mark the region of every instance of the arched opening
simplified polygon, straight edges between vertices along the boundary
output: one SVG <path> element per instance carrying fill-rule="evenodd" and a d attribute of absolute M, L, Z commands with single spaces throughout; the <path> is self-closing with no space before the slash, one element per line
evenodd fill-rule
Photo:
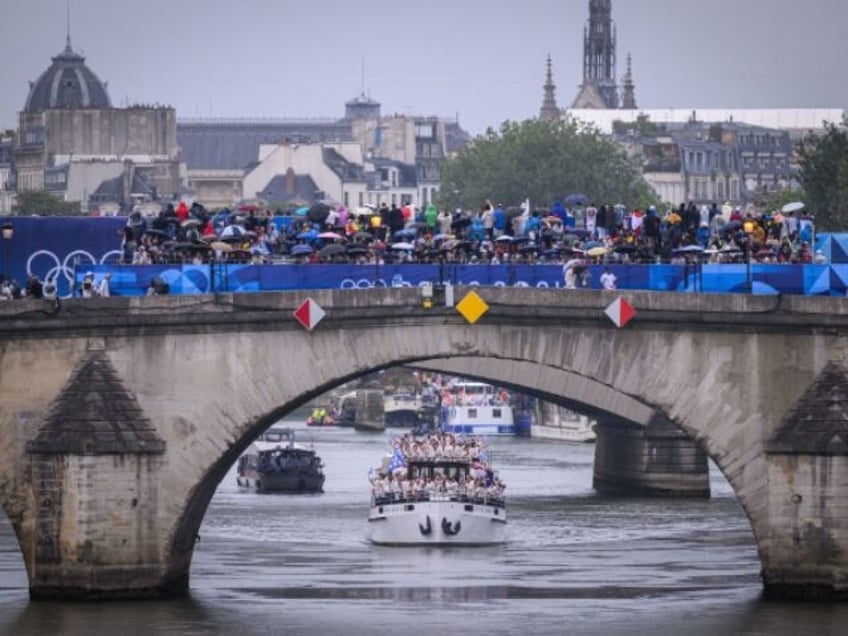
<path fill-rule="evenodd" d="M 0 633 L 14 633 L 12 626 L 17 618 L 15 609 L 21 607 L 21 603 L 27 600 L 28 581 L 25 565 L 18 540 L 12 522 L 4 510 L 0 507 Z"/>
<path fill-rule="evenodd" d="M 597 496 L 592 487 L 593 446 L 512 437 L 490 440 L 495 463 L 508 486 L 510 512 L 509 542 L 501 548 L 464 551 L 414 551 L 370 546 L 365 539 L 368 498 L 367 472 L 386 450 L 386 436 L 335 428 L 308 430 L 300 420 L 277 411 L 272 415 L 303 432 L 326 462 L 327 481 L 324 494 L 316 496 L 262 496 L 238 490 L 231 468 L 215 492 L 200 530 L 201 542 L 196 545 L 192 594 L 213 594 L 236 560 L 241 563 L 234 576 L 259 597 L 308 601 L 298 606 L 298 615 L 317 626 L 321 604 L 330 601 L 342 607 L 334 619 L 354 629 L 373 624 L 374 617 L 361 615 L 362 601 L 421 602 L 461 621 L 461 613 L 444 606 L 453 602 L 501 602 L 517 608 L 520 599 L 549 602 L 542 619 L 554 624 L 557 605 L 574 598 L 616 598 L 620 606 L 637 612 L 638 598 L 659 597 L 682 604 L 684 595 L 710 595 L 720 579 L 720 589 L 752 600 L 760 594 L 759 564 L 752 530 L 731 489 L 715 465 L 711 465 L 712 498 L 678 500 Z M 552 396 L 534 376 L 531 383 L 509 383 L 512 388 L 548 399 Z M 505 378 L 495 370 L 490 376 L 479 370 L 463 377 L 495 382 Z M 595 415 L 605 413 L 598 402 L 582 407 Z M 484 618 L 481 623 L 493 627 L 496 619 Z M 272 618 L 260 610 L 259 623 Z"/>

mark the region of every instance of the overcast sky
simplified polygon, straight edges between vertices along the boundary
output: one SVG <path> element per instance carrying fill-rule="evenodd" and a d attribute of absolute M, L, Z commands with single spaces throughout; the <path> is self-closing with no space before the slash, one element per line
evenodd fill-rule
<path fill-rule="evenodd" d="M 113 105 L 160 103 L 176 107 L 178 117 L 340 117 L 346 101 L 362 92 L 364 63 L 364 91 L 382 104 L 382 112 L 455 117 L 473 135 L 504 122 L 537 116 L 542 100 L 546 55 L 551 54 L 558 105 L 569 106 L 582 79 L 582 37 L 589 0 L 368 0 L 71 0 L 71 43 L 101 80 L 107 81 Z M 848 107 L 848 0 L 611 0 L 618 35 L 618 77 L 623 76 L 627 52 L 632 53 L 637 105 L 644 108 L 693 107 Z M 0 128 L 14 127 L 30 86 L 65 46 L 67 0 L 0 0 Z"/>

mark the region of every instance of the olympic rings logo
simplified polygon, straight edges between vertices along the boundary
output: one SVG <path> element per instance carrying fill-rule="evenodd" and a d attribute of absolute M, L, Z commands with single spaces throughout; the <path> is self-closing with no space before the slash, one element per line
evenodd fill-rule
<path fill-rule="evenodd" d="M 79 249 L 69 252 L 61 262 L 59 258 L 54 252 L 47 250 L 37 250 L 28 257 L 26 264 L 27 275 L 35 273 L 39 274 L 43 273 L 42 280 L 55 282 L 58 288 L 63 281 L 68 290 L 72 289 L 74 278 L 74 271 L 87 265 L 105 264 L 111 261 L 117 262 L 121 256 L 121 250 L 112 250 L 103 254 L 99 260 L 92 254 L 85 250 Z M 36 263 L 36 259 L 41 261 L 43 257 L 53 264 L 45 269 L 41 267 L 41 262 Z"/>

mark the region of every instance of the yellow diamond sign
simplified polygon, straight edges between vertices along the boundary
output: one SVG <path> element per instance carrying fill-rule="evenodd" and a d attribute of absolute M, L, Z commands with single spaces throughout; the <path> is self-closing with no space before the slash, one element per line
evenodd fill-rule
<path fill-rule="evenodd" d="M 477 322 L 482 315 L 488 311 L 489 307 L 476 292 L 471 291 L 455 306 L 459 312 L 469 323 L 473 324 Z"/>

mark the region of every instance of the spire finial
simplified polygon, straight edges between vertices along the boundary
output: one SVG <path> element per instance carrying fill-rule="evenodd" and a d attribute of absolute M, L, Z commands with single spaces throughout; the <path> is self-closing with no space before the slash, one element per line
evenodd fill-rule
<path fill-rule="evenodd" d="M 72 51 L 70 31 L 71 31 L 70 23 L 71 13 L 70 0 L 67 0 L 67 22 L 66 45 L 66 49 L 68 52 Z"/>

